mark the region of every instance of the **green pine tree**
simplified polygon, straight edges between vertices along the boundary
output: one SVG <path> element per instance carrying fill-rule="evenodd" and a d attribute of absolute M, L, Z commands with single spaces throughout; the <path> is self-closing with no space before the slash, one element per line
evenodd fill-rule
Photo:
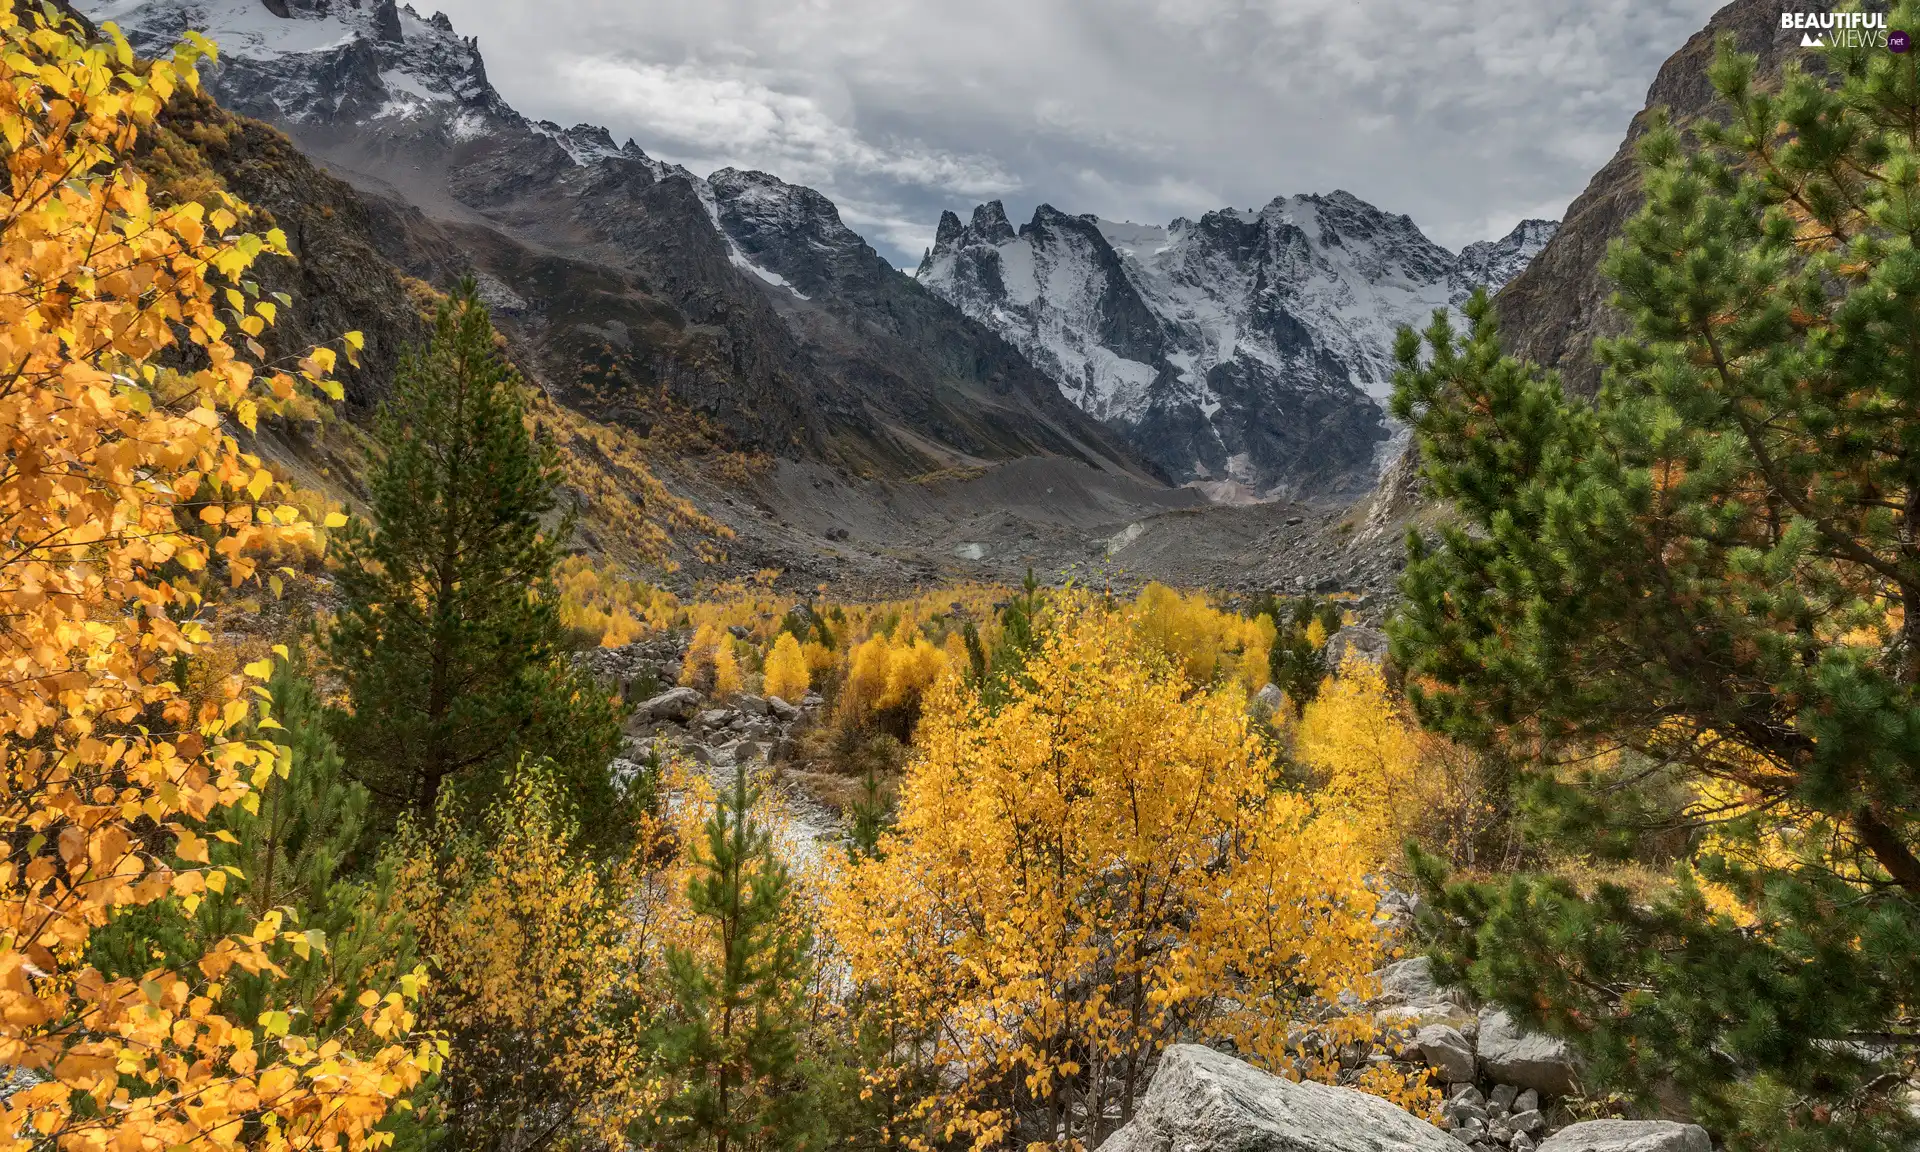
<path fill-rule="evenodd" d="M 990 651 L 983 649 L 977 629 L 970 622 L 962 632 L 970 660 L 969 674 L 989 704 L 997 706 L 1005 702 L 1024 671 L 1027 659 L 1037 642 L 1036 622 L 1046 603 L 1046 594 L 1030 567 L 1026 573 L 1019 592 L 1009 598 L 999 611 L 1001 631 Z"/>
<path fill-rule="evenodd" d="M 863 774 L 860 794 L 848 805 L 849 823 L 849 854 L 857 857 L 875 858 L 879 856 L 882 836 L 893 821 L 893 809 L 886 796 L 877 767 L 870 763 Z"/>
<path fill-rule="evenodd" d="M 1881 1151 L 1911 1147 L 1920 1130 L 1905 1101 L 1920 1045 L 1920 463 L 1920 84 L 1912 54 L 1830 49 L 1822 77 L 1791 70 L 1776 91 L 1755 83 L 1755 62 L 1724 41 L 1709 73 L 1729 112 L 1726 123 L 1654 124 L 1641 145 L 1646 203 L 1605 261 L 1631 334 L 1596 346 L 1606 383 L 1593 405 L 1565 397 L 1556 378 L 1502 355 L 1487 300 L 1475 299 L 1464 339 L 1439 316 L 1421 342 L 1402 332 L 1395 412 L 1415 425 L 1429 478 L 1460 518 L 1431 551 L 1414 536 L 1392 645 L 1421 718 L 1445 732 L 1510 754 L 1524 766 L 1537 831 L 1578 834 L 1585 850 L 1629 848 L 1663 825 L 1690 846 L 1713 834 L 1696 867 L 1738 897 L 1751 920 L 1716 913 L 1684 869 L 1673 893 L 1647 902 L 1606 884 L 1591 894 L 1552 876 L 1446 886 L 1438 863 L 1415 852 L 1416 865 L 1433 889 L 1442 967 L 1531 1021 L 1578 1042 L 1589 1058 L 1589 1088 L 1626 1090 L 1651 1104 L 1656 1088 L 1677 1087 L 1731 1149 Z M 1582 769 L 1595 750 L 1627 749 L 1620 771 Z M 1899 4 L 1887 27 L 1920 28 L 1920 5 Z"/>
<path fill-rule="evenodd" d="M 289 1012 L 294 1030 L 324 1036 L 351 1022 L 362 990 L 388 990 L 415 962 L 414 944 L 403 917 L 392 901 L 394 878 L 391 865 L 370 863 L 367 840 L 368 791 L 345 774 L 342 760 L 326 729 L 325 711 L 311 684 L 304 659 L 296 652 L 278 661 L 266 686 L 275 725 L 254 734 L 279 746 L 278 772 L 256 790 L 257 805 L 219 809 L 208 822 L 209 865 L 226 873 L 225 891 L 205 898 L 190 914 L 179 901 L 147 906 L 119 918 L 94 939 L 94 948 L 109 971 L 138 975 L 155 966 L 192 965 L 220 938 L 247 931 L 272 912 L 281 914 L 283 929 L 307 934 L 305 950 L 283 942 L 274 948 L 284 979 L 236 971 L 227 978 L 224 1000 L 241 1018 L 252 1020 L 269 1009 Z"/>
<path fill-rule="evenodd" d="M 551 573 L 570 529 L 568 520 L 553 521 L 560 475 L 555 447 L 527 430 L 518 377 L 497 348 L 491 323 L 470 279 L 438 307 L 430 342 L 403 359 L 391 397 L 379 410 L 367 467 L 372 521 L 349 525 L 339 583 L 342 606 L 325 638 L 328 655 L 347 687 L 351 708 L 336 725 L 351 767 L 394 815 L 405 809 L 430 814 L 450 786 L 458 787 L 466 811 L 481 812 L 514 765 L 529 751 L 553 761 L 583 814 L 606 817 L 618 808 L 607 768 L 619 744 L 618 718 L 611 701 L 568 664 Z"/>
<path fill-rule="evenodd" d="M 1330 671 L 1324 645 L 1311 642 L 1310 626 L 1319 622 L 1323 638 L 1338 632 L 1341 622 L 1340 610 L 1333 602 L 1299 599 L 1288 606 L 1276 600 L 1269 600 L 1255 612 L 1270 615 L 1276 625 L 1276 639 L 1269 653 L 1269 674 L 1298 714 L 1312 701 Z"/>
<path fill-rule="evenodd" d="M 661 1027 L 660 1061 L 678 1088 L 661 1111 L 669 1140 L 685 1147 L 728 1149 L 800 1149 L 818 1146 L 816 1108 L 801 1075 L 802 991 L 809 969 L 810 936 L 793 916 L 791 882 L 785 865 L 776 858 L 770 834 L 750 814 L 756 796 L 743 767 L 737 769 L 732 791 L 718 795 L 697 854 L 699 871 L 689 884 L 688 897 L 708 946 L 698 950 L 669 948 L 667 960 L 674 1009 Z"/>

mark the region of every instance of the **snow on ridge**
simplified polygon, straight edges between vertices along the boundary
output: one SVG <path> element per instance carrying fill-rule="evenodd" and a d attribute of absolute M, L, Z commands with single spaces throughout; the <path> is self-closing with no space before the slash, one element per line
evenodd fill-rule
<path fill-rule="evenodd" d="M 710 182 L 686 173 L 712 225 L 725 244 L 730 263 L 772 286 L 784 289 L 800 300 L 810 300 L 809 296 L 800 292 L 784 277 L 753 262 L 722 226 L 719 204 Z"/>
<path fill-rule="evenodd" d="M 114 22 L 129 36 L 145 31 L 178 41 L 183 30 L 193 28 L 216 42 L 222 56 L 236 55 L 259 59 L 332 50 L 348 44 L 361 33 L 360 22 L 331 15 L 306 19 L 286 19 L 274 15 L 260 0 L 196 0 L 171 4 L 142 0 L 108 0 L 102 4 L 81 2 L 77 6 L 97 23 Z"/>
<path fill-rule="evenodd" d="M 643 163 L 657 180 L 684 176 L 697 192 L 734 265 L 766 283 L 808 299 L 782 276 L 753 262 L 723 230 L 710 185 L 684 168 L 648 157 L 632 140 L 619 147 L 604 127 L 582 124 L 567 129 L 551 122 L 526 120 L 505 103 L 488 83 L 476 41 L 458 35 L 444 13 L 422 18 L 410 4 L 390 6 L 383 0 L 290 0 L 288 17 L 277 16 L 262 0 L 80 0 L 78 5 L 93 20 L 115 22 L 142 53 L 161 53 L 182 40 L 190 28 L 214 40 L 220 55 L 208 72 L 215 95 L 234 110 L 291 124 L 349 125 L 360 129 L 439 133 L 448 144 L 459 144 L 499 132 L 525 131 L 553 140 L 576 167 L 587 168 L 609 160 Z"/>
<path fill-rule="evenodd" d="M 149 54 L 167 51 L 193 29 L 215 42 L 219 56 L 205 67 L 215 93 L 234 110 L 292 123 L 368 123 L 436 118 L 456 140 L 478 134 L 473 119 L 512 115 L 487 82 L 475 41 L 457 35 L 444 13 L 422 18 L 410 5 L 394 6 L 390 0 L 288 0 L 289 16 L 279 16 L 262 0 L 78 0 L 78 6 L 94 20 L 116 22 L 137 50 Z"/>
<path fill-rule="evenodd" d="M 1325 413 L 1327 403 L 1361 405 L 1378 431 L 1364 432 L 1365 417 L 1350 417 L 1347 427 L 1364 440 L 1341 446 L 1358 471 L 1373 474 L 1403 433 L 1385 417 L 1395 363 L 1391 352 L 1398 327 L 1424 325 L 1436 310 L 1459 306 L 1479 282 L 1497 288 L 1521 270 L 1552 234 L 1552 222 L 1528 221 L 1503 240 L 1485 242 L 1457 255 L 1432 241 L 1406 216 L 1386 213 L 1342 190 L 1327 194 L 1281 196 L 1256 209 L 1227 208 L 1160 226 L 1066 214 L 1044 205 L 1016 233 L 998 202 L 977 207 L 970 224 L 943 215 L 936 243 L 916 274 L 924 285 L 1015 344 L 1082 409 L 1144 436 L 1169 468 L 1225 492 L 1282 492 L 1289 467 L 1269 427 L 1276 408 Z M 1168 411 L 1184 411 L 1203 428 L 1198 442 L 1165 433 Z"/>

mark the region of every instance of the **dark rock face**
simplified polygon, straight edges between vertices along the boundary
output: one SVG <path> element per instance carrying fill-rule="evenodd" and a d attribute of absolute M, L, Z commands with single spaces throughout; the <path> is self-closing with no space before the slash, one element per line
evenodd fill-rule
<path fill-rule="evenodd" d="M 765 173 L 724 169 L 705 181 L 721 233 L 768 291 L 805 348 L 830 377 L 859 385 L 869 417 L 884 425 L 933 430 L 941 441 L 972 457 L 989 458 L 1009 444 L 1021 454 L 1054 454 L 1089 459 L 1120 452 L 1106 434 L 1063 400 L 1054 386 L 1002 339 L 903 276 L 842 222 L 832 202 L 812 189 L 791 185 Z"/>
<path fill-rule="evenodd" d="M 362 200 L 347 184 L 318 170 L 285 136 L 263 124 L 225 112 L 203 95 L 181 95 L 160 118 L 163 139 L 146 141 L 146 147 L 166 147 L 170 140 L 192 140 L 191 149 L 229 189 L 261 214 L 257 227 L 279 227 L 286 235 L 294 260 L 262 259 L 252 273 L 265 292 L 286 292 L 293 300 L 261 338 L 271 360 L 288 359 L 315 345 L 337 341 L 345 331 L 360 330 L 366 339 L 359 367 L 340 360 L 338 374 L 352 409 L 367 412 L 383 396 L 403 349 L 423 337 L 426 329 L 405 290 L 373 243 L 374 222 Z"/>
<path fill-rule="evenodd" d="M 1798 33 L 1780 30 L 1780 13 L 1799 9 L 1787 0 L 1738 0 L 1722 9 L 1662 66 L 1649 90 L 1646 109 L 1635 116 L 1618 151 L 1573 202 L 1552 240 L 1500 293 L 1497 304 L 1504 344 L 1512 353 L 1561 372 L 1565 388 L 1578 395 L 1592 395 L 1599 387 L 1599 368 L 1590 355 L 1593 338 L 1621 334 L 1626 326 L 1606 304 L 1612 290 L 1599 271 L 1607 246 L 1642 203 L 1635 149 L 1648 129 L 1653 109 L 1666 106 L 1679 123 L 1715 112 L 1717 98 L 1706 76 L 1719 36 L 1730 33 L 1741 50 L 1759 54 L 1762 75 L 1777 75 L 1790 58 L 1809 66 L 1817 63 L 1817 54 L 1800 50 Z"/>
<path fill-rule="evenodd" d="M 1740 50 L 1758 54 L 1761 76 L 1778 76 L 1789 60 L 1817 67 L 1817 55 L 1800 50 L 1798 33 L 1780 30 L 1780 13 L 1799 10 L 1787 0 L 1737 0 L 1723 8 L 1663 64 L 1649 90 L 1647 107 L 1635 115 L 1617 152 L 1593 177 L 1535 256 L 1499 290 L 1495 303 L 1503 346 L 1512 354 L 1560 373 L 1563 386 L 1570 394 L 1591 397 L 1600 389 L 1600 370 L 1591 353 L 1594 339 L 1624 334 L 1627 324 L 1607 303 L 1613 289 L 1600 270 L 1607 246 L 1643 203 L 1635 152 L 1656 108 L 1667 108 L 1678 123 L 1715 113 L 1717 98 L 1706 75 L 1721 34 L 1731 34 Z M 1376 534 L 1419 502 L 1418 454 L 1410 447 L 1373 492 L 1368 516 Z"/>
<path fill-rule="evenodd" d="M 858 472 L 910 476 L 961 463 L 1052 453 L 1139 475 L 1142 467 L 1108 430 L 1070 405 L 1005 342 L 885 264 L 820 194 L 757 173 L 721 172 L 710 182 L 616 142 L 603 128 L 527 121 L 493 91 L 474 41 L 458 36 L 444 17 L 427 20 L 389 0 L 287 0 L 287 22 L 323 21 L 325 35 L 293 35 L 249 7 L 264 0 L 149 0 L 121 20 L 137 47 L 150 51 L 172 43 L 189 24 L 206 23 L 222 44 L 221 63 L 207 72 L 207 87 L 225 106 L 274 123 L 355 186 L 371 206 L 383 254 L 410 273 L 440 283 L 472 268 L 496 301 L 503 325 L 537 352 L 532 366 L 548 389 L 595 415 L 648 428 L 670 409 L 695 414 L 722 446 L 819 458 Z"/>

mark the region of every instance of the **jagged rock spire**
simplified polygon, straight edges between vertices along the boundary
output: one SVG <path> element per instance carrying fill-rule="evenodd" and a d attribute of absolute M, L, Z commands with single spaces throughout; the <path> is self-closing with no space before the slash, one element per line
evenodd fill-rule
<path fill-rule="evenodd" d="M 998 244 L 1013 240 L 1016 234 L 1008 219 L 1002 201 L 993 200 L 976 207 L 973 213 L 970 228 L 976 238 L 985 243 Z"/>
<path fill-rule="evenodd" d="M 399 43 L 403 41 L 402 29 L 395 0 L 379 0 L 375 10 L 375 25 L 377 38 L 382 41 L 393 43 Z"/>

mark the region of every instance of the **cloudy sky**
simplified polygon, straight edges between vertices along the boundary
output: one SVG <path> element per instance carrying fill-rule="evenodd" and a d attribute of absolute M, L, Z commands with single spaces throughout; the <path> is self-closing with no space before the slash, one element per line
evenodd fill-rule
<path fill-rule="evenodd" d="M 443 6 L 461 33 L 478 36 L 494 84 L 523 114 L 568 123 L 595 122 L 701 174 L 726 165 L 759 168 L 828 193 L 851 224 L 897 264 L 915 263 L 941 212 L 999 197 L 1017 223 L 1044 201 L 1068 211 L 1157 223 L 1223 206 L 1252 207 L 1279 195 L 1343 188 L 1388 210 L 1410 214 L 1432 238 L 1452 248 L 1501 234 L 1526 216 L 1557 217 L 1617 146 L 1661 61 L 1702 25 L 1721 0 L 697 0 L 415 0 L 422 12 Z"/>

